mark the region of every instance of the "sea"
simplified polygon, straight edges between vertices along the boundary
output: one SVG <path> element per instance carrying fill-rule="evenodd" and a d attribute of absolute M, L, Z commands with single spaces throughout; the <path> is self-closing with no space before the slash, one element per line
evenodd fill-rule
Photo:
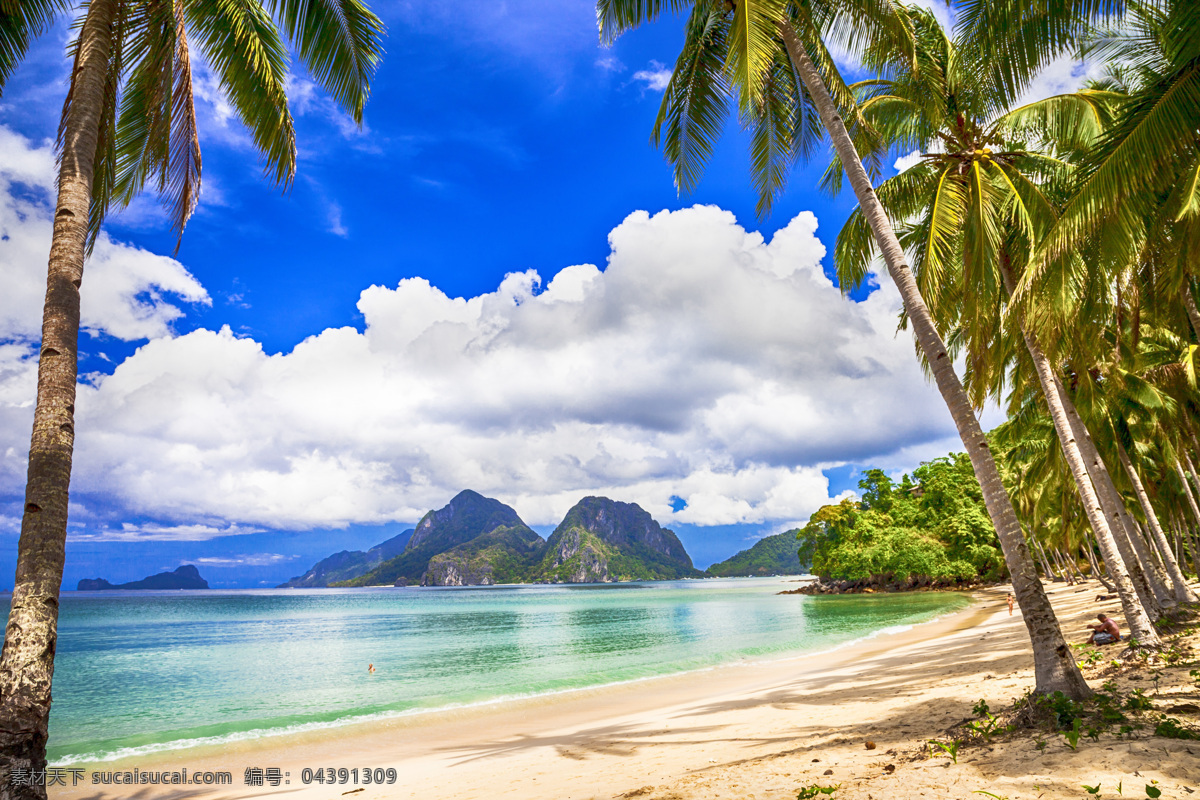
<path fill-rule="evenodd" d="M 340 726 L 363 721 L 642 680 L 665 675 L 831 651 L 879 634 L 901 630 L 954 612 L 970 602 L 965 596 L 946 593 L 815 597 L 777 594 L 798 585 L 793 578 L 752 578 L 586 585 L 548 585 L 497 587 L 141 592 L 65 592 L 62 598 L 48 753 L 51 764 L 65 766 Z"/>

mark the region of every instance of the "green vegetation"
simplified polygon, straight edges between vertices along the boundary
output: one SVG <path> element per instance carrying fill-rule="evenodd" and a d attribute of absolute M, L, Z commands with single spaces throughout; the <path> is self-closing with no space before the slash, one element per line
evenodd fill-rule
<path fill-rule="evenodd" d="M 981 579 L 992 580 L 1003 576 L 1004 561 L 967 456 L 957 454 L 923 464 L 896 484 L 880 469 L 867 470 L 859 483 L 862 499 L 857 503 L 850 500 L 820 508 L 798 535 L 801 559 L 811 559 L 813 573 L 825 580 L 851 581 L 874 585 L 904 585 L 953 584 Z"/>
<path fill-rule="evenodd" d="M 331 586 L 403 585 L 487 585 L 499 583 L 588 582 L 679 579 L 706 575 L 693 567 L 690 557 L 674 533 L 661 527 L 640 506 L 590 496 L 575 504 L 547 542 L 524 524 L 512 508 L 468 490 L 460 493 L 443 508 L 424 515 L 403 552 L 369 570 Z"/>
<path fill-rule="evenodd" d="M 417 525 L 403 552 L 365 573 L 348 580 L 329 584 L 335 586 L 361 586 L 402 584 L 417 584 L 421 582 L 433 557 L 470 542 L 479 536 L 501 528 L 520 529 L 537 538 L 537 534 L 527 527 L 512 508 L 494 499 L 484 497 L 470 490 L 465 490 L 457 495 L 442 509 L 428 512 Z"/>
<path fill-rule="evenodd" d="M 695 569 L 682 544 L 673 532 L 662 528 L 639 506 L 598 497 L 586 497 L 573 507 L 550 537 L 536 579 L 549 582 L 593 582 L 678 579 L 692 577 L 704 577 L 704 573 Z"/>
<path fill-rule="evenodd" d="M 958 764 L 958 755 L 961 744 L 959 740 L 953 740 L 947 743 L 936 740 L 929 740 L 928 744 L 932 747 L 936 747 L 952 758 L 953 763 Z"/>
<path fill-rule="evenodd" d="M 427 566 L 428 582 L 437 585 L 474 585 L 524 583 L 529 581 L 546 547 L 546 542 L 532 530 L 523 526 L 497 528 L 430 559 Z"/>
<path fill-rule="evenodd" d="M 808 569 L 799 559 L 797 538 L 800 533 L 799 528 L 760 539 L 751 548 L 741 551 L 730 558 L 712 565 L 705 570 L 708 574 L 718 577 L 737 577 L 802 574 Z"/>

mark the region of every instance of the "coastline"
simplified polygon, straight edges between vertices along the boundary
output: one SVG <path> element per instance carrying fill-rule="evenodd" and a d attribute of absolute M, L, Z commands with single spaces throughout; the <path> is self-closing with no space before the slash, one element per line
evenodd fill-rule
<path fill-rule="evenodd" d="M 938 781 L 969 770 L 941 771 L 942 759 L 880 778 L 882 767 L 970 715 L 971 704 L 985 695 L 995 708 L 1023 693 L 1032 683 L 1028 644 L 1019 616 L 1008 617 L 1002 588 L 975 592 L 973 605 L 935 621 L 867 639 L 829 652 L 706 670 L 418 716 L 377 720 L 343 727 L 80 766 L 87 772 L 137 770 L 231 771 L 232 786 L 57 786 L 49 788 L 51 798 L 240 798 L 285 793 L 303 798 L 497 798 L 582 798 L 609 797 L 684 798 L 719 797 L 794 798 L 802 785 L 842 783 L 837 798 L 870 797 L 869 781 L 886 780 L 893 787 L 874 786 L 875 797 L 912 797 L 900 781 L 902 775 Z M 303 768 L 396 768 L 399 780 L 393 785 L 302 785 Z M 1098 607 L 1093 587 L 1051 586 L 1049 590 L 1069 638 Z M 243 785 L 246 767 L 277 768 L 290 775 L 290 785 L 257 787 Z M 1022 771 L 1008 779 L 1041 786 L 1041 795 L 1057 778 L 1052 772 L 1032 780 Z M 981 781 L 952 793 L 966 797 L 975 789 L 998 790 Z M 1175 779 L 1163 772 L 1164 788 Z M 1063 792 L 1073 780 L 1063 774 Z"/>

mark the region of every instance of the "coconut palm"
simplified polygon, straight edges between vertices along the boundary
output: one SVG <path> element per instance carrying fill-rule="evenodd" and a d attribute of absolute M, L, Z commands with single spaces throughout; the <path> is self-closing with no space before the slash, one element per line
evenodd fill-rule
<path fill-rule="evenodd" d="M 1084 240 L 1102 230 L 1109 247 L 1124 249 L 1130 261 L 1144 245 L 1148 220 L 1156 216 L 1164 198 L 1174 197 L 1176 217 L 1200 212 L 1200 152 L 1195 134 L 1200 127 L 1200 6 L 1190 0 L 1144 0 L 1126 3 L 1127 11 L 1110 26 L 1093 31 L 1084 45 L 1083 53 L 1114 64 L 1129 93 L 1114 123 L 1082 166 L 1076 191 L 1040 248 L 1037 259 L 1038 272 L 1078 247 Z M 1195 307 L 1189 291 L 1185 302 Z"/>
<path fill-rule="evenodd" d="M 86 253 L 111 205 L 130 201 L 149 180 L 160 194 L 180 235 L 200 196 L 201 161 L 192 90 L 192 47 L 198 48 L 265 159 L 265 172 L 276 184 L 289 185 L 295 170 L 295 138 L 285 90 L 289 57 L 280 26 L 312 74 L 358 123 L 361 119 L 372 75 L 381 55 L 382 22 L 359 0 L 239 0 L 89 0 L 71 48 L 74 62 L 59 134 L 60 160 L 38 376 L 38 388 L 14 592 L 0 664 L 0 797 L 44 797 L 44 787 L 14 785 L 12 770 L 44 770 L 74 435 L 74 412 L 80 293 Z M 49 3 L 34 1 L 21 8 L 49 8 Z"/>
<path fill-rule="evenodd" d="M 977 375 L 984 374 L 983 363 L 1002 364 L 1005 350 L 994 345 L 1004 334 L 999 314 L 1012 292 L 1028 252 L 1055 222 L 1056 210 L 1051 194 L 1064 184 L 1072 168 L 1053 148 L 1069 152 L 1088 146 L 1102 133 L 1110 93 L 1091 91 L 1041 100 L 989 119 L 993 104 L 989 73 L 971 69 L 931 13 L 913 9 L 918 59 L 897 61 L 888 54 L 868 50 L 867 62 L 892 72 L 887 78 L 857 84 L 866 128 L 880 145 L 943 151 L 924 154 L 921 163 L 879 187 L 879 196 L 892 214 L 918 211 L 914 222 L 903 225 L 901 238 L 909 248 L 922 290 L 943 329 L 957 328 Z M 1088 519 L 1124 607 L 1127 622 L 1139 643 L 1157 647 L 1158 638 L 1153 625 L 1161 589 L 1142 574 L 1141 541 L 1102 458 L 1023 308 L 1013 309 L 1014 335 L 1023 340 Z M 853 212 L 838 240 L 837 260 L 842 286 L 848 290 L 863 280 L 874 248 L 860 212 Z M 1026 144 L 1019 136 L 1035 135 L 1046 141 L 1045 153 Z M 990 386 L 995 387 L 1004 370 L 992 367 Z"/>
<path fill-rule="evenodd" d="M 31 42 L 51 25 L 56 17 L 66 9 L 67 3 L 63 0 L 0 0 L 0 94 L 12 73 L 23 58 Z"/>
<path fill-rule="evenodd" d="M 767 0 L 720 1 L 597 0 L 602 39 L 609 41 L 621 32 L 658 17 L 665 10 L 690 9 L 685 41 L 664 97 L 655 134 L 675 168 L 681 190 L 698 177 L 723 124 L 731 97 L 736 97 L 742 121 L 751 129 L 751 161 L 762 210 L 769 208 L 771 196 L 782 190 L 791 162 L 810 153 L 821 129 L 830 137 L 899 293 L 919 347 L 950 411 L 970 459 L 999 538 L 1033 646 L 1037 690 L 1083 697 L 1090 692 L 1072 659 L 1043 588 L 989 446 L 944 343 L 925 304 L 890 221 L 874 191 L 870 174 L 860 159 L 845 119 L 858 128 L 856 107 L 829 56 L 825 37 L 856 48 L 871 42 L 905 55 L 914 52 L 909 17 L 887 0 L 819 0 L 807 3 Z"/>

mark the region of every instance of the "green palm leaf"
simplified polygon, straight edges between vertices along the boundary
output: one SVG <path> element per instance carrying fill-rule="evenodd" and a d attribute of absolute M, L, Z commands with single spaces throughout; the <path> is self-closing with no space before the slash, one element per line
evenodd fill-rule
<path fill-rule="evenodd" d="M 601 43 L 607 47 L 621 34 L 634 28 L 643 23 L 655 20 L 663 13 L 681 13 L 690 6 L 694 6 L 694 12 L 700 10 L 702 5 L 706 13 L 720 10 L 725 6 L 725 2 L 699 2 L 693 3 L 686 0 L 597 0 L 596 11 Z"/>
<path fill-rule="evenodd" d="M 729 22 L 726 13 L 721 8 L 697 4 L 687 23 L 685 41 L 664 94 L 651 136 L 653 144 L 662 146 L 664 155 L 673 166 L 677 191 L 690 192 L 695 188 L 712 153 L 727 116 L 730 90 L 723 68 L 726 59 Z"/>
<path fill-rule="evenodd" d="M 31 42 L 50 27 L 58 15 L 66 11 L 70 5 L 64 0 L 0 0 L 0 97 L 7 81 L 25 55 Z"/>
<path fill-rule="evenodd" d="M 753 115 L 753 107 L 760 102 L 764 81 L 774 62 L 779 46 L 776 41 L 778 26 L 786 21 L 787 0 L 740 0 L 734 5 L 732 25 L 728 36 L 729 44 L 726 59 L 726 68 L 731 83 L 739 88 L 738 96 L 743 114 L 749 116 Z"/>
<path fill-rule="evenodd" d="M 370 81 L 382 57 L 383 22 L 360 0 L 267 0 L 267 10 L 280 20 L 284 31 L 295 44 L 302 60 L 316 79 L 351 116 L 355 122 L 361 124 L 363 109 L 369 94 Z"/>
<path fill-rule="evenodd" d="M 184 0 L 186 21 L 195 41 L 218 76 L 220 85 L 250 133 L 266 162 L 264 170 L 278 184 L 290 186 L 295 170 L 295 134 L 285 91 L 288 54 L 274 23 L 260 4 L 252 0 Z"/>

